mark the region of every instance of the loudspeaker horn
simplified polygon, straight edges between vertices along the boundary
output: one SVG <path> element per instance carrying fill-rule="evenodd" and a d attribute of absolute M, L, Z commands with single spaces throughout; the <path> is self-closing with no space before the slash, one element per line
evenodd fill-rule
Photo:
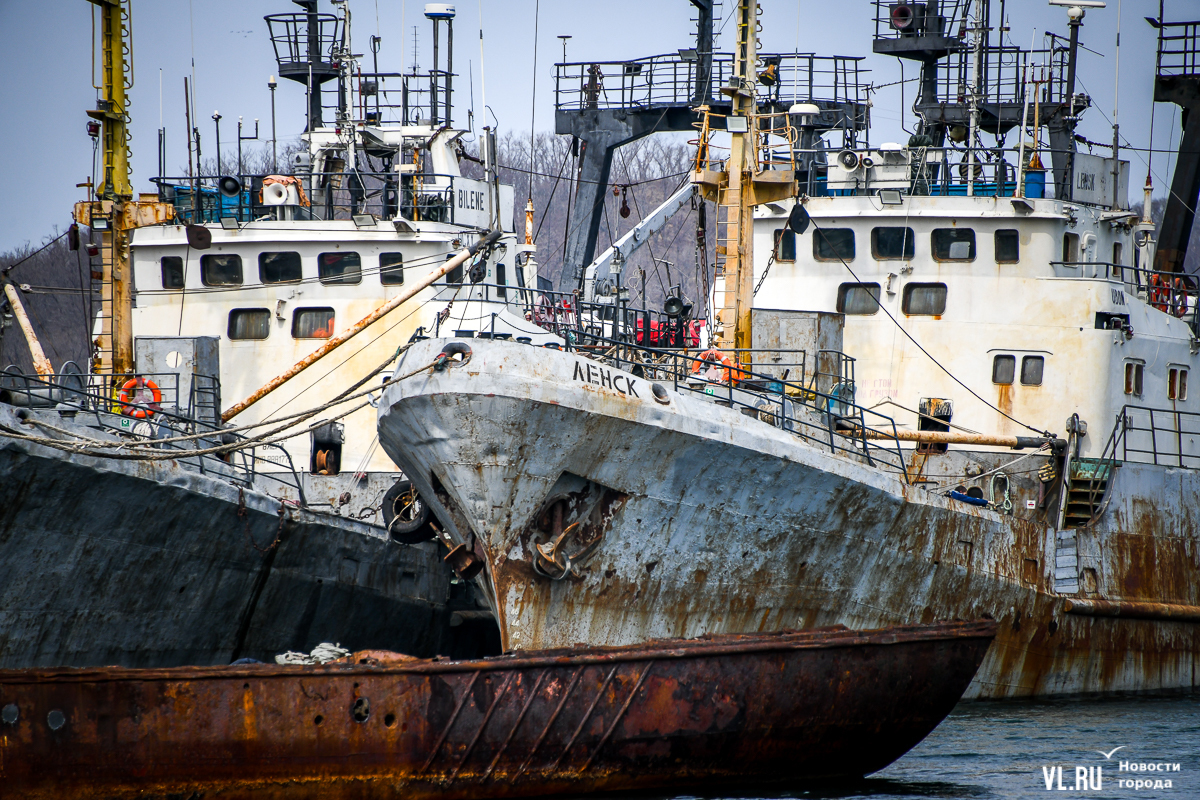
<path fill-rule="evenodd" d="M 221 194 L 226 197 L 231 198 L 235 198 L 239 196 L 242 190 L 240 182 L 235 178 L 231 176 L 224 176 L 219 178 L 218 185 Z"/>
<path fill-rule="evenodd" d="M 852 172 L 858 168 L 860 164 L 859 154 L 851 150 L 843 150 L 838 154 L 837 159 L 838 163 L 844 170 Z"/>

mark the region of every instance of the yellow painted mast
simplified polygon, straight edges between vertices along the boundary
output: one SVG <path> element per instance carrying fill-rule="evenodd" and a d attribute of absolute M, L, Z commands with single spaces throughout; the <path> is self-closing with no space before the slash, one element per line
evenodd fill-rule
<path fill-rule="evenodd" d="M 132 71 L 125 59 L 129 28 L 128 0 L 123 4 L 121 0 L 90 0 L 98 9 L 101 22 L 101 84 L 94 87 L 102 92 L 97 108 L 86 113 L 102 123 L 102 174 L 97 193 L 102 200 L 132 200 L 132 188 L 130 183 L 126 91 L 132 87 Z"/>
<path fill-rule="evenodd" d="M 722 164 L 714 160 L 714 149 L 709 141 L 714 115 L 708 107 L 701 107 L 704 117 L 693 180 L 705 198 L 717 202 L 717 278 L 724 281 L 714 341 L 717 347 L 739 349 L 739 361 L 749 365 L 752 343 L 751 314 L 753 303 L 753 210 L 755 205 L 795 196 L 794 163 L 787 169 L 764 170 L 757 153 L 760 135 L 756 98 L 758 44 L 757 35 L 759 10 L 757 0 L 737 0 L 734 15 L 737 37 L 732 76 L 720 92 L 730 98 L 731 110 L 725 121 L 731 140 L 728 159 Z M 767 131 L 771 135 L 779 135 L 778 131 Z"/>
<path fill-rule="evenodd" d="M 156 195 L 147 195 L 134 202 L 130 176 L 129 121 L 127 92 L 133 86 L 130 0 L 90 0 L 96 7 L 92 12 L 100 17 L 100 85 L 92 84 L 100 93 L 96 109 L 88 109 L 87 114 L 101 123 L 101 175 L 92 177 L 96 187 L 96 197 L 76 204 L 74 217 L 77 222 L 101 232 L 101 281 L 100 331 L 94 342 L 92 368 L 93 373 L 110 373 L 115 377 L 132 373 L 134 369 L 132 318 L 132 279 L 130 259 L 130 234 L 133 228 L 171 220 L 174 215 L 173 205 L 159 202 Z"/>
<path fill-rule="evenodd" d="M 742 349 L 751 348 L 750 314 L 753 298 L 753 257 L 752 192 L 745 190 L 754 161 L 755 129 L 755 66 L 757 59 L 757 0 L 737 0 L 735 15 L 737 37 L 732 80 L 723 91 L 731 96 L 731 112 L 726 121 L 731 138 L 726 187 L 719 202 L 718 229 L 726 249 L 724 264 L 725 287 L 723 308 L 719 312 L 721 337 L 717 340 L 720 347 Z"/>

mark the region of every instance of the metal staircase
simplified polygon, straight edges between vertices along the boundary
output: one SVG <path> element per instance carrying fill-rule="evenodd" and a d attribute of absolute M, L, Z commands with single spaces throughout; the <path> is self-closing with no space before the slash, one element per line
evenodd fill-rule
<path fill-rule="evenodd" d="M 1109 459 L 1081 459 L 1072 460 L 1066 487 L 1067 495 L 1062 528 L 1069 529 L 1086 527 L 1101 511 L 1113 469 L 1113 462 Z"/>

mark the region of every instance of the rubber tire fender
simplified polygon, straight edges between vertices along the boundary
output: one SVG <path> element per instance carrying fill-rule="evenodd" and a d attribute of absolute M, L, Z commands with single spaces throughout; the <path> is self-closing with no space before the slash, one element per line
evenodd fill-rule
<path fill-rule="evenodd" d="M 392 539 L 403 544 L 414 544 L 429 540 L 433 535 L 432 529 L 429 525 L 430 517 L 429 507 L 418 494 L 416 500 L 418 504 L 417 514 L 412 520 L 404 521 L 396 519 L 395 505 L 400 498 L 413 489 L 409 480 L 399 480 L 385 493 L 381 508 L 385 525 Z"/>

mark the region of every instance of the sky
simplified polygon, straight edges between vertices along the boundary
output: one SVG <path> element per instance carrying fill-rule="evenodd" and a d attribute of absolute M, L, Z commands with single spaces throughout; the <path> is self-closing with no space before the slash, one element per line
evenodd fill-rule
<path fill-rule="evenodd" d="M 181 175 L 187 163 L 182 79 L 193 76 L 205 157 L 213 155 L 214 111 L 221 113 L 222 153 L 234 153 L 238 117 L 244 117 L 243 135 L 251 135 L 258 117 L 260 140 L 269 141 L 271 111 L 267 77 L 278 74 L 263 15 L 300 10 L 288 0 L 132 0 L 134 86 L 130 92 L 134 191 L 149 191 L 157 166 L 157 129 L 166 128 L 168 172 Z M 77 187 L 92 171 L 92 142 L 86 133 L 86 109 L 96 106 L 91 74 L 92 5 L 84 0 L 0 0 L 0 30 L 10 31 L 0 52 L 0 73 L 10 76 L 2 93 L 9 111 L 0 132 L 7 189 L 0 211 L 0 251 L 42 242 L 51 231 L 69 226 L 72 203 L 85 197 Z M 562 60 L 562 35 L 567 35 L 567 59 L 612 61 L 668 53 L 694 45 L 693 7 L 687 0 L 606 0 L 602 4 L 569 0 L 468 0 L 455 4 L 456 122 L 463 126 L 472 103 L 480 118 L 484 93 L 501 132 L 553 131 L 553 63 Z M 1142 17 L 1158 15 L 1158 0 L 1109 0 L 1108 8 L 1088 10 L 1080 41 L 1088 48 L 1080 57 L 1080 88 L 1094 98 L 1078 132 L 1095 141 L 1111 141 L 1115 70 L 1114 45 L 1120 8 L 1120 123 L 1122 136 L 1136 147 L 1149 147 L 1156 34 Z M 762 51 L 866 56 L 867 78 L 880 85 L 900 80 L 898 60 L 870 54 L 874 11 L 869 1 L 761 0 Z M 400 71 L 412 64 L 413 26 L 418 27 L 418 61 L 428 67 L 432 42 L 422 3 L 408 0 L 350 0 L 355 53 L 369 53 L 367 37 L 380 35 L 380 70 Z M 1006 13 L 1013 43 L 1025 48 L 1047 30 L 1067 34 L 1066 8 L 1048 6 L 1046 0 L 1007 0 Z M 873 94 L 873 142 L 902 141 L 900 92 L 894 85 Z M 276 101 L 278 139 L 295 138 L 304 128 L 304 88 L 299 84 L 280 80 Z M 1179 141 L 1179 112 L 1175 106 L 1159 104 L 1154 117 L 1154 147 L 1166 149 Z M 1164 153 L 1153 158 L 1155 194 L 1165 194 L 1172 163 Z M 1147 171 L 1146 154 L 1131 154 L 1131 185 L 1134 203 Z M 1181 19 L 1195 0 L 1168 0 L 1167 19 Z M 731 25 L 723 29 L 717 47 L 729 50 L 733 33 Z M 904 104 L 912 106 L 914 83 L 905 87 Z M 911 80 L 918 70 L 910 61 L 903 74 Z M 321 0 L 321 11 L 333 10 L 328 0 Z"/>

